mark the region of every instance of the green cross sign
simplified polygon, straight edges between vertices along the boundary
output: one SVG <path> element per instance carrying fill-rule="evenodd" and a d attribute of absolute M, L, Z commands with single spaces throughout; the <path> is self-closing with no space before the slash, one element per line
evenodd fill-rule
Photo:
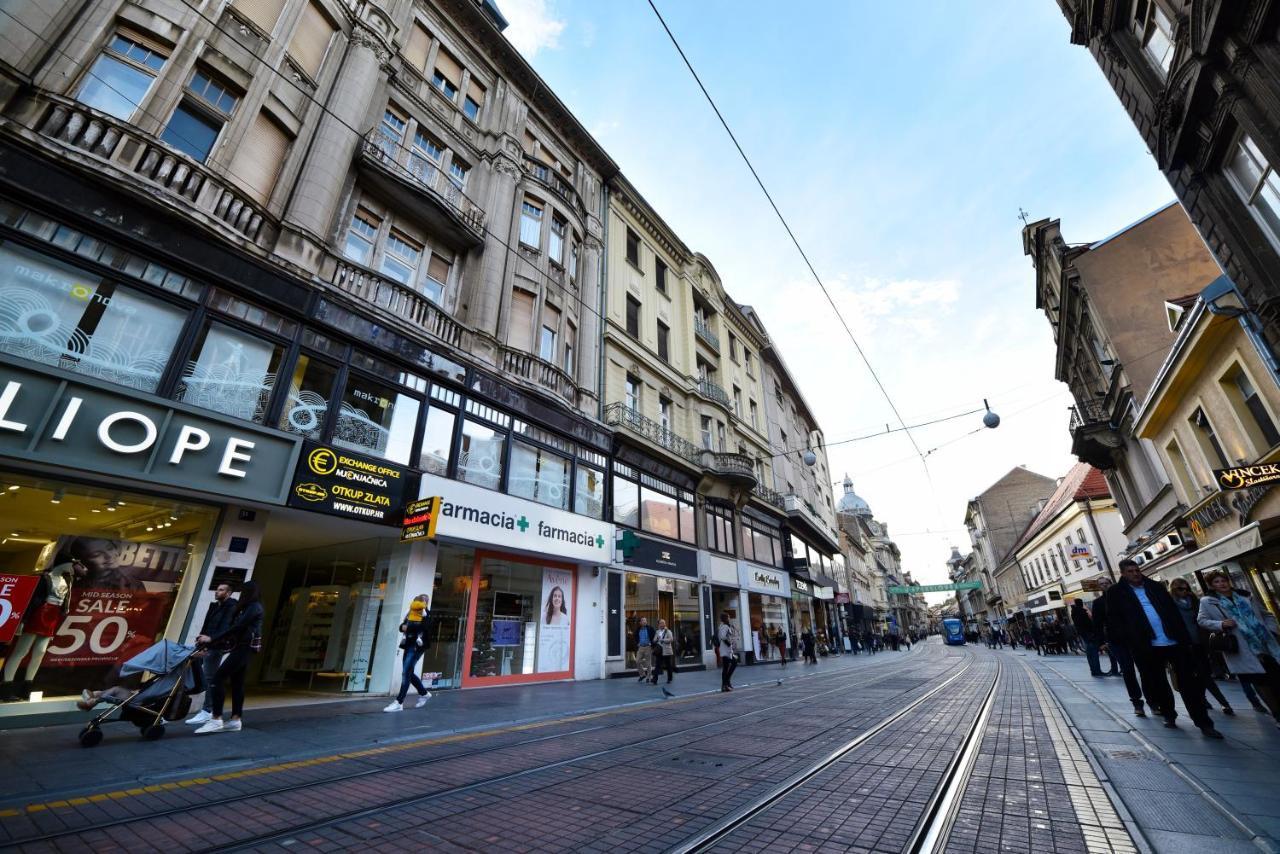
<path fill-rule="evenodd" d="M 528 529 L 529 523 L 526 517 L 523 515 L 517 520 L 516 524 L 519 529 L 523 533 Z"/>

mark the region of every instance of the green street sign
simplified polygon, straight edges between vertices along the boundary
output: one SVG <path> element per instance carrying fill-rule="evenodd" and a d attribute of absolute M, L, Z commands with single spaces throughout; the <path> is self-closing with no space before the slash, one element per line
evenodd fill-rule
<path fill-rule="evenodd" d="M 909 595 L 918 593 L 941 592 L 981 589 L 982 585 L 980 581 L 971 581 L 958 583 L 927 585 L 891 586 L 887 588 L 887 593 Z"/>

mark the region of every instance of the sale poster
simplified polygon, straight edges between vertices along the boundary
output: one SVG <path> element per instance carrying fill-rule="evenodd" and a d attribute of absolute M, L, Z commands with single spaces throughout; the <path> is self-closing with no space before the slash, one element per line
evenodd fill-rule
<path fill-rule="evenodd" d="M 544 568 L 541 601 L 542 606 L 539 614 L 537 672 L 542 673 L 564 672 L 570 670 L 570 650 L 572 611 L 573 573 L 568 570 Z"/>
<path fill-rule="evenodd" d="M 24 613 L 39 581 L 39 575 L 12 575 L 0 574 L 0 643 L 6 643 L 12 640 L 21 624 Z"/>

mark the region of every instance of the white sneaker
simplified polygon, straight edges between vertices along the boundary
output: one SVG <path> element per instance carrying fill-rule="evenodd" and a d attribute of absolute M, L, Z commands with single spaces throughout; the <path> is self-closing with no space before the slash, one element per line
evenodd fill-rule
<path fill-rule="evenodd" d="M 432 696 L 430 692 L 424 694 L 419 696 L 415 707 L 420 708 L 424 706 L 430 698 Z"/>
<path fill-rule="evenodd" d="M 223 731 L 225 724 L 220 718 L 213 718 L 195 730 L 195 734 L 204 734 L 215 733 Z"/>
<path fill-rule="evenodd" d="M 224 723 L 221 731 L 236 732 L 241 731 L 242 727 L 242 722 L 239 720 L 232 720 Z"/>
<path fill-rule="evenodd" d="M 403 710 L 403 707 L 401 703 L 397 701 L 393 701 L 383 709 L 383 712 L 399 712 Z"/>
<path fill-rule="evenodd" d="M 206 710 L 202 710 L 192 717 L 186 720 L 186 724 L 195 726 L 209 722 L 213 717 L 211 712 Z"/>

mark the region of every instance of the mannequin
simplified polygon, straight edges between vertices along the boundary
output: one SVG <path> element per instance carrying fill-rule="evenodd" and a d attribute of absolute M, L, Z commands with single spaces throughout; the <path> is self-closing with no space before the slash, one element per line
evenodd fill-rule
<path fill-rule="evenodd" d="M 29 694 L 30 683 L 37 674 L 47 650 L 69 608 L 71 589 L 75 581 L 85 576 L 87 569 L 78 559 L 52 567 L 45 571 L 24 614 L 23 621 L 4 666 L 4 684 L 0 688 L 0 698 L 8 700 L 25 700 Z M 18 668 L 29 653 L 22 683 L 14 683 Z"/>

